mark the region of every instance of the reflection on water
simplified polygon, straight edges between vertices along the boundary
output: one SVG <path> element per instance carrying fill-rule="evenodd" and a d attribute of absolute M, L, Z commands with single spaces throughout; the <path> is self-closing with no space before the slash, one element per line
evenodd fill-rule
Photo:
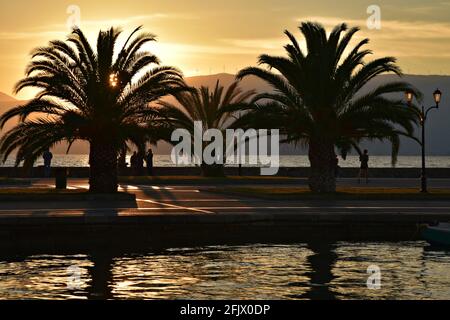
<path fill-rule="evenodd" d="M 28 299 L 43 298 L 66 299 L 70 298 L 93 299 L 366 299 L 450 299 L 450 253 L 443 251 L 430 251 L 424 242 L 403 243 L 355 243 L 279 245 L 254 245 L 234 247 L 212 247 L 189 249 L 172 249 L 141 255 L 117 255 L 107 254 L 34 256 L 11 259 L 0 258 L 0 299 Z M 367 269 L 371 265 L 378 265 L 381 269 L 381 290 L 371 290 L 366 287 Z M 74 279 L 70 266 L 76 266 L 80 271 Z M 68 287 L 75 279 L 76 287 Z"/>
<path fill-rule="evenodd" d="M 54 256 L 35 256 L 22 259 L 18 258 L 13 261 L 0 261 L 0 298 L 5 299 L 39 298 L 46 299 L 57 298 L 61 299 L 80 298 L 87 298 L 86 289 L 89 287 L 88 282 L 88 268 L 92 267 L 92 263 L 85 255 L 73 256 Z M 67 269 L 72 265 L 77 265 L 81 269 L 81 281 L 78 290 L 68 290 L 67 286 L 68 278 L 68 274 Z"/>

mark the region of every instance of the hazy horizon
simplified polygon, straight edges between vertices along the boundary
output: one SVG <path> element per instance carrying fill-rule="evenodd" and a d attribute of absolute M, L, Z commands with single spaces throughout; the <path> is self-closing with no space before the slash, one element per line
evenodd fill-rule
<path fill-rule="evenodd" d="M 228 73 L 220 72 L 222 73 L 208 74 L 201 74 L 193 76 L 186 76 L 185 79 L 191 82 L 195 79 L 208 78 L 209 81 L 212 81 L 209 79 L 219 79 L 223 77 L 223 76 L 228 77 L 233 77 L 236 75 L 233 73 Z M 11 93 L 5 92 L 0 91 L 0 102 L 10 101 L 9 99 L 13 99 L 11 101 L 25 101 L 29 98 L 22 98 Z M 413 74 L 404 74 L 403 77 L 427 77 L 431 78 L 442 77 L 450 77 L 450 74 L 444 74 L 440 75 L 436 74 L 417 74 L 411 73 Z M 380 77 L 386 76 L 390 76 L 387 74 Z M 203 85 L 205 84 L 200 84 Z"/>

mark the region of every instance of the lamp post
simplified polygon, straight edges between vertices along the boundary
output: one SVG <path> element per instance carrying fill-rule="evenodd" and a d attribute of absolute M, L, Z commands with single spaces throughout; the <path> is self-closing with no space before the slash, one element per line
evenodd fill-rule
<path fill-rule="evenodd" d="M 421 193 L 428 193 L 427 185 L 426 166 L 426 151 L 425 147 L 426 143 L 425 130 L 425 126 L 428 115 L 429 112 L 434 109 L 439 109 L 439 105 L 441 101 L 442 93 L 438 88 L 433 94 L 435 105 L 430 107 L 427 110 L 422 104 L 420 115 L 420 123 L 422 130 L 421 149 L 422 147 L 422 160 L 421 183 Z M 411 105 L 414 97 L 414 93 L 409 90 L 406 94 L 406 99 L 409 105 Z"/>

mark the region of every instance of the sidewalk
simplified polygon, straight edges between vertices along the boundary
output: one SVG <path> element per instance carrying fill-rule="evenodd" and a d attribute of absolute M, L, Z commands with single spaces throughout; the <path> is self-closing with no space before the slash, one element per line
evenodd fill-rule
<path fill-rule="evenodd" d="M 136 202 L 109 202 L 95 201 L 73 202 L 0 202 L 0 251 L 10 250 L 14 252 L 27 250 L 47 252 L 57 250 L 84 250 L 114 247 L 132 251 L 141 246 L 146 247 L 165 245 L 185 246 L 189 245 L 259 243 L 285 243 L 317 240 L 324 241 L 397 241 L 420 239 L 419 225 L 437 220 L 450 221 L 450 201 L 328 201 L 272 201 L 203 192 L 195 186 L 153 186 L 123 185 L 122 190 L 136 194 Z M 85 180 L 70 181 L 70 188 L 84 188 Z M 45 185 L 47 181 L 38 181 L 37 185 Z"/>

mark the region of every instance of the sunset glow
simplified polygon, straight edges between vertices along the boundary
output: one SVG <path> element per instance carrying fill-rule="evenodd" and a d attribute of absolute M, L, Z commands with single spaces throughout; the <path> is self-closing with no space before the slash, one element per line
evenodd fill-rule
<path fill-rule="evenodd" d="M 235 73 L 243 67 L 256 64 L 258 55 L 262 53 L 282 54 L 282 45 L 287 44 L 283 32 L 286 28 L 298 34 L 297 27 L 301 21 L 311 20 L 320 22 L 329 28 L 341 22 L 362 27 L 358 38 L 367 37 L 371 38 L 371 47 L 378 56 L 391 55 L 397 57 L 404 72 L 414 74 L 450 74 L 450 24 L 448 20 L 450 1 L 429 1 L 413 0 L 377 1 L 381 12 L 381 29 L 368 29 L 367 22 L 371 14 L 368 10 L 371 3 L 364 1 L 343 1 L 337 6 L 330 0 L 317 2 L 294 0 L 280 0 L 275 7 L 272 1 L 258 0 L 239 1 L 233 0 L 222 3 L 200 0 L 178 1 L 133 1 L 132 6 L 123 1 L 59 1 L 45 0 L 38 3 L 31 1 L 19 1 L 3 3 L 0 18 L 0 91 L 10 94 L 16 81 L 22 77 L 24 69 L 29 60 L 29 53 L 34 47 L 46 45 L 49 40 L 65 38 L 69 32 L 68 25 L 79 18 L 80 26 L 89 37 L 90 41 L 94 41 L 98 30 L 120 25 L 126 32 L 142 24 L 145 31 L 155 34 L 158 40 L 148 48 L 159 57 L 164 65 L 172 65 L 181 69 L 186 76 L 205 75 L 219 73 Z M 18 97 L 29 98 L 30 94 L 25 91 Z"/>

